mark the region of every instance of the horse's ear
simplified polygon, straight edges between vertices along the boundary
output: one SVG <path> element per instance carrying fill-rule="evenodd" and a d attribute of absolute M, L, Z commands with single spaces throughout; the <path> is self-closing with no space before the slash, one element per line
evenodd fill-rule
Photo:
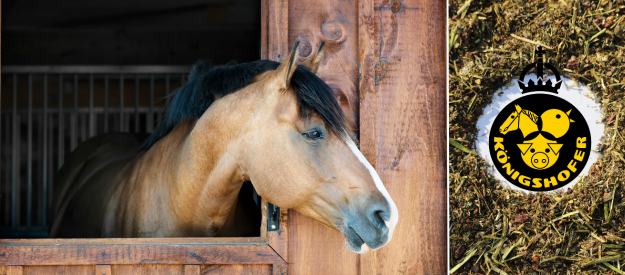
<path fill-rule="evenodd" d="M 326 41 L 322 41 L 318 49 L 318 50 L 313 57 L 311 57 L 301 63 L 303 65 L 309 68 L 314 73 L 316 73 L 323 58 L 325 50 L 324 46 Z"/>
<path fill-rule="evenodd" d="M 522 110 L 522 109 L 519 105 L 515 105 L 516 110 L 517 112 L 521 112 Z"/>
<path fill-rule="evenodd" d="M 297 62 L 299 55 L 299 41 L 298 41 L 289 55 L 279 66 L 271 76 L 272 82 L 276 83 L 279 89 L 285 89 L 289 86 L 291 78 L 293 75 L 297 67 Z"/>

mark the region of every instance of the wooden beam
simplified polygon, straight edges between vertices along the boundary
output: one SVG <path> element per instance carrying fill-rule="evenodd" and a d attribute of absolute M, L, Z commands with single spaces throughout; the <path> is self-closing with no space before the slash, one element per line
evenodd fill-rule
<path fill-rule="evenodd" d="M 447 270 L 446 150 L 447 146 L 446 107 L 446 86 L 445 1 L 407 0 L 360 0 L 359 7 L 359 56 L 363 69 L 360 85 L 360 138 L 361 150 L 377 171 L 398 208 L 400 217 L 391 242 L 380 250 L 361 256 L 360 274 L 444 274 Z"/>
<path fill-rule="evenodd" d="M 288 226 L 288 209 L 280 209 L 280 227 L 278 231 L 271 231 L 267 232 L 268 243 L 276 252 L 284 260 L 288 259 L 288 231 L 289 233 Z"/>
<path fill-rule="evenodd" d="M 325 54 L 317 74 L 321 78 L 331 87 L 341 106 L 347 115 L 351 127 L 357 134 L 358 128 L 358 62 L 357 47 L 358 43 L 357 26 L 357 0 L 342 1 L 334 0 L 315 1 L 291 0 L 288 4 L 288 22 L 281 26 L 269 25 L 269 30 L 283 30 L 284 26 L 288 26 L 288 44 L 290 48 L 299 40 L 302 46 L 300 61 L 314 56 L 321 42 L 325 41 Z M 288 220 L 289 238 L 288 254 L 289 274 L 323 274 L 329 272 L 336 274 L 356 274 L 358 269 L 358 256 L 346 249 L 344 237 L 341 233 L 292 210 L 289 210 Z"/>
<path fill-rule="evenodd" d="M 22 275 L 23 273 L 23 267 L 21 266 L 7 266 L 6 269 L 6 274 L 9 275 Z"/>
<path fill-rule="evenodd" d="M 111 275 L 111 265 L 96 265 L 95 268 L 95 275 Z"/>
<path fill-rule="evenodd" d="M 184 274 L 187 275 L 200 275 L 200 265 L 185 265 L 184 268 Z"/>
<path fill-rule="evenodd" d="M 68 244 L 16 245 L 0 245 L 0 265 L 72 265 L 78 263 L 82 265 L 138 264 L 272 264 L 284 261 L 268 244 L 185 244 L 183 239 L 179 239 L 180 243 L 104 244 Z"/>

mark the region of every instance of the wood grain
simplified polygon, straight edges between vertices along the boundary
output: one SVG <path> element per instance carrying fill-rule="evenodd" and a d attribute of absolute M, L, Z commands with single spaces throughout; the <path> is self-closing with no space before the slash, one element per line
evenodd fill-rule
<path fill-rule="evenodd" d="M 200 275 L 200 265 L 185 265 L 184 268 L 184 274 L 187 275 Z"/>
<path fill-rule="evenodd" d="M 164 244 L 204 245 L 207 244 L 217 245 L 222 244 L 257 244 L 261 245 L 267 243 L 267 239 L 260 237 L 241 237 L 235 238 L 225 237 L 223 238 L 109 238 L 87 239 L 0 239 L 0 250 L 6 246 L 35 245 L 96 245 L 119 244 L 131 244 L 144 245 L 149 244 L 153 245 Z"/>
<path fill-rule="evenodd" d="M 231 244 L 211 245 L 192 244 L 180 244 L 120 244 L 98 245 L 76 245 L 72 244 L 56 245 L 17 245 L 0 246 L 0 265 L 70 265 L 78 263 L 91 265 L 100 264 L 224 264 L 271 264 L 284 261 L 268 244 L 235 245 Z"/>
<path fill-rule="evenodd" d="M 6 274 L 9 275 L 22 275 L 23 273 L 23 267 L 21 266 L 7 266 L 6 269 Z"/>
<path fill-rule="evenodd" d="M 358 17 L 356 0 L 328 0 L 320 1 L 290 0 L 289 5 L 288 40 L 290 48 L 297 41 L 302 41 L 302 45 L 310 44 L 310 54 L 306 56 L 301 56 L 299 61 L 314 56 L 321 42 L 325 41 L 325 54 L 317 72 L 318 76 L 331 87 L 344 112 L 347 116 L 348 122 L 353 131 L 358 132 L 358 77 L 359 69 L 357 65 L 358 59 L 357 51 L 358 43 Z M 306 52 L 302 47 L 302 55 Z"/>
<path fill-rule="evenodd" d="M 154 275 L 185 275 L 185 265 L 173 265 L 151 264 L 142 264 L 140 265 L 112 265 L 112 274 L 116 275 L 120 274 L 131 274 Z"/>
<path fill-rule="evenodd" d="M 62 275 L 66 274 L 79 275 L 91 275 L 96 274 L 95 266 L 91 265 L 73 265 L 71 266 L 24 266 L 23 273 L 25 275 Z"/>
<path fill-rule="evenodd" d="M 112 269 L 111 270 L 111 265 L 96 265 L 95 268 L 95 274 L 98 275 L 111 275 Z"/>
<path fill-rule="evenodd" d="M 289 234 L 288 225 L 288 209 L 280 209 L 280 231 L 271 231 L 267 232 L 268 243 L 276 252 L 284 260 L 288 259 L 288 238 Z"/>
<path fill-rule="evenodd" d="M 267 36 L 266 45 L 267 53 L 261 53 L 261 59 L 268 59 L 280 62 L 284 60 L 289 53 L 288 44 L 288 0 L 267 0 L 268 14 L 267 21 L 265 25 L 270 27 L 267 30 Z M 261 40 L 262 43 L 265 40 Z"/>
<path fill-rule="evenodd" d="M 320 67 L 320 76 L 331 85 L 343 107 L 356 114 L 349 117 L 359 125 L 361 150 L 377 170 L 399 209 L 400 221 L 390 244 L 380 250 L 361 257 L 345 250 L 343 236 L 293 211 L 289 210 L 289 274 L 317 274 L 329 271 L 340 274 L 422 274 L 446 272 L 446 163 L 445 18 L 445 1 L 402 1 L 398 0 L 322 1 L 309 2 L 292 0 L 287 5 L 278 0 L 267 0 L 268 13 L 272 14 L 272 8 L 288 6 L 288 22 L 268 19 L 266 25 L 269 42 L 283 37 L 284 26 L 288 26 L 288 43 L 290 47 L 298 40 L 306 40 L 314 50 L 322 38 L 328 46 L 325 59 Z M 288 54 L 287 50 L 271 50 L 272 43 L 267 42 L 268 48 L 263 56 L 271 59 Z M 325 24 L 333 25 L 329 32 Z M 281 22 L 286 25 L 274 25 Z"/>
<path fill-rule="evenodd" d="M 201 275 L 236 275 L 240 274 L 267 275 L 272 274 L 272 265 L 201 265 Z"/>
<path fill-rule="evenodd" d="M 288 264 L 284 263 L 280 263 L 278 264 L 274 264 L 273 267 L 273 275 L 287 275 L 288 271 Z"/>
<path fill-rule="evenodd" d="M 447 268 L 446 243 L 446 145 L 445 10 L 445 1 L 409 1 L 373 0 L 373 8 L 369 1 L 362 1 L 360 6 L 361 22 L 360 60 L 365 61 L 360 85 L 361 149 L 376 169 L 398 207 L 400 218 L 392 240 L 385 248 L 361 257 L 360 274 L 444 274 Z M 373 23 L 373 38 L 370 32 Z"/>
<path fill-rule="evenodd" d="M 315 1 L 293 0 L 289 1 L 288 42 L 291 48 L 296 41 L 307 41 L 311 46 L 310 55 L 302 58 L 313 56 L 321 42 L 325 41 L 325 55 L 317 73 L 332 89 L 340 104 L 347 115 L 350 126 L 357 134 L 358 130 L 358 99 L 357 10 L 356 0 L 342 1 L 335 0 Z M 358 255 L 348 251 L 344 244 L 344 238 L 342 234 L 292 210 L 289 210 L 289 254 L 288 258 L 289 266 L 288 274 L 324 274 L 330 270 L 335 274 L 355 274 L 358 269 Z M 270 25 L 269 28 L 278 28 Z"/>

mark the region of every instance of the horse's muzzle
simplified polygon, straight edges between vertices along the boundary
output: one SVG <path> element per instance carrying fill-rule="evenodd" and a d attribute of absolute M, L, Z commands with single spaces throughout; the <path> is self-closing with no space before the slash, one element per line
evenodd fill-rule
<path fill-rule="evenodd" d="M 346 244 L 347 248 L 356 253 L 366 253 L 369 249 L 374 250 L 381 248 L 389 242 L 389 228 L 387 227 L 387 223 L 390 219 L 391 213 L 390 207 L 386 201 L 380 201 L 382 202 L 372 203 L 360 213 L 353 213 L 357 215 L 351 215 L 347 214 L 346 227 L 343 233 L 346 239 Z"/>

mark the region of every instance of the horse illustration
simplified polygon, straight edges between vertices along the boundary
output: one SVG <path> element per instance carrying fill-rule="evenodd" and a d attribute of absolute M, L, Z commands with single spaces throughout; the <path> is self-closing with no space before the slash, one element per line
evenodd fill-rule
<path fill-rule="evenodd" d="M 237 198 L 244 182 L 250 182 L 260 196 L 279 207 L 293 209 L 345 235 L 347 249 L 362 254 L 382 247 L 390 241 L 398 219 L 397 208 L 372 165 L 368 162 L 350 137 L 344 114 L 330 88 L 310 70 L 296 64 L 299 57 L 299 42 L 283 63 L 264 60 L 212 68 L 208 62 L 197 62 L 189 76 L 189 81 L 174 94 L 162 122 L 147 140 L 135 134 L 108 134 L 95 137 L 81 144 L 71 155 L 60 171 L 60 181 L 56 184 L 51 212 L 53 219 L 50 231 L 50 237 L 112 238 L 117 237 L 192 237 L 235 236 L 245 230 L 245 224 L 237 217 L 238 207 Z M 321 49 L 311 62 L 313 70 L 319 66 Z"/>
<path fill-rule="evenodd" d="M 500 127 L 500 133 L 504 135 L 511 131 L 519 130 L 520 129 L 524 137 L 526 137 L 531 133 L 538 131 L 538 123 L 539 117 L 534 113 L 526 109 L 522 109 L 519 105 L 515 105 L 515 109 L 512 113 Z"/>

